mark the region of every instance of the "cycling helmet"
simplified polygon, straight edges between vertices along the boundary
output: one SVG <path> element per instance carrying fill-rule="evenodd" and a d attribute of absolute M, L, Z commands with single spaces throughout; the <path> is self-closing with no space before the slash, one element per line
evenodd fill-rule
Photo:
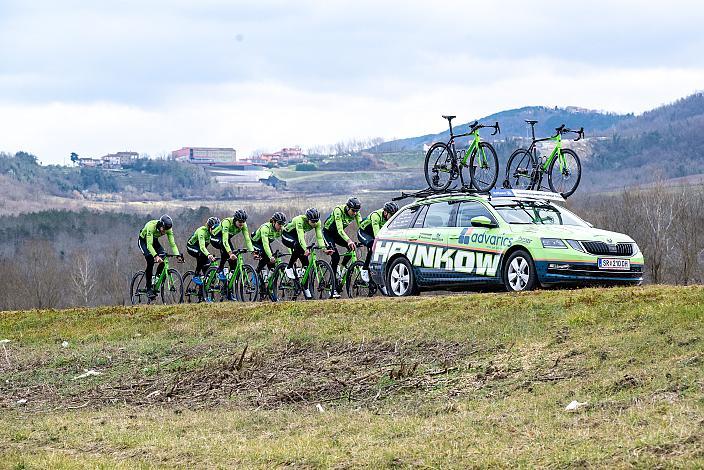
<path fill-rule="evenodd" d="M 395 214 L 398 210 L 398 205 L 394 202 L 388 202 L 384 204 L 383 210 L 387 212 L 390 216 L 391 215 Z"/>
<path fill-rule="evenodd" d="M 350 197 L 345 205 L 349 208 L 357 211 L 361 209 L 361 203 L 358 198 L 354 197 Z"/>
<path fill-rule="evenodd" d="M 305 215 L 309 222 L 316 222 L 320 220 L 320 212 L 315 208 L 310 208 L 306 211 Z"/>
<path fill-rule="evenodd" d="M 207 221 L 207 227 L 211 229 L 220 225 L 221 220 L 217 217 L 210 217 Z"/>
<path fill-rule="evenodd" d="M 172 228 L 173 224 L 172 218 L 168 215 L 164 214 L 166 215 L 161 216 L 157 224 L 157 228 L 161 228 L 162 227 L 168 230 Z"/>
<path fill-rule="evenodd" d="M 236 221 L 245 222 L 246 222 L 248 216 L 245 210 L 241 209 L 234 211 L 233 219 Z"/>
<path fill-rule="evenodd" d="M 275 212 L 272 216 L 272 222 L 277 222 L 280 224 L 284 224 L 286 221 L 286 217 L 284 213 L 280 212 Z"/>

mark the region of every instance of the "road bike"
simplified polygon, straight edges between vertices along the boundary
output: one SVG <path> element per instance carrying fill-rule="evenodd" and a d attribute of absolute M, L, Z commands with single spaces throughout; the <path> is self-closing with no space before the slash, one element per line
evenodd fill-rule
<path fill-rule="evenodd" d="M 180 255 L 167 254 L 162 257 L 164 266 L 159 275 L 155 277 L 152 284 L 154 292 L 158 292 L 161 299 L 162 303 L 167 304 L 183 303 L 183 280 L 179 272 L 175 269 L 169 267 L 169 258 L 176 257 L 182 260 Z M 146 287 L 146 272 L 142 270 L 136 272 L 133 276 L 130 285 L 130 297 L 132 305 L 141 304 L 149 304 L 154 300 L 149 298 Z"/>
<path fill-rule="evenodd" d="M 479 135 L 479 130 L 483 128 L 494 128 L 493 136 L 500 132 L 500 127 L 498 121 L 493 125 L 480 124 L 476 121 L 469 125 L 469 132 L 465 134 L 454 134 L 452 120 L 457 116 L 441 116 L 448 120 L 450 135 L 448 142 L 436 142 L 427 151 L 424 164 L 425 178 L 430 188 L 435 191 L 443 191 L 449 187 L 451 183 L 459 177 L 463 187 L 474 188 L 478 191 L 485 192 L 491 190 L 497 182 L 499 164 L 496 152 L 490 143 L 482 141 Z M 472 135 L 472 141 L 462 157 L 458 158 L 455 139 Z"/>
<path fill-rule="evenodd" d="M 234 269 L 226 273 L 226 280 L 222 281 L 218 276 L 219 261 L 213 261 L 203 277 L 203 300 L 216 301 L 235 300 L 249 302 L 256 301 L 258 294 L 258 277 L 253 266 L 244 262 L 244 255 L 249 250 L 242 249 L 232 251 L 236 256 L 236 264 Z M 199 286 L 193 282 L 194 271 L 189 271 L 184 274 L 185 296 L 186 302 L 197 302 L 201 298 Z"/>
<path fill-rule="evenodd" d="M 310 254 L 308 264 L 305 268 L 294 266 L 294 278 L 289 277 L 286 273 L 287 264 L 283 263 L 278 265 L 274 270 L 272 276 L 272 289 L 277 300 L 296 300 L 301 293 L 308 289 L 312 299 L 326 299 L 331 297 L 334 276 L 331 265 L 323 260 L 317 259 L 316 250 L 323 250 L 323 247 L 319 247 L 315 243 L 306 247 Z"/>
<path fill-rule="evenodd" d="M 566 198 L 574 193 L 581 179 L 581 165 L 579 157 L 572 149 L 562 148 L 562 134 L 575 133 L 578 137 L 573 141 L 578 141 L 584 137 L 584 127 L 577 130 L 566 128 L 564 124 L 555 129 L 555 135 L 539 139 L 535 139 L 535 120 L 525 120 L 531 126 L 532 140 L 531 144 L 527 149 L 521 148 L 514 151 L 509 158 L 506 169 L 506 174 L 503 187 L 507 188 L 535 190 L 549 190 L 560 194 Z M 545 141 L 555 141 L 555 147 L 548 157 L 539 157 L 536 144 Z M 548 187 L 543 186 L 543 177 L 547 174 Z"/>

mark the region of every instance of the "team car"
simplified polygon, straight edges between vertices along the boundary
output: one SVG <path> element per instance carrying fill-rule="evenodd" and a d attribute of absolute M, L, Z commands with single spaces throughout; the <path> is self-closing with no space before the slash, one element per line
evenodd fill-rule
<path fill-rule="evenodd" d="M 442 194 L 424 198 L 402 208 L 384 226 L 374 241 L 370 272 L 372 279 L 392 296 L 406 296 L 429 290 L 502 285 L 509 291 L 524 291 L 554 285 L 639 285 L 642 281 L 644 258 L 635 241 L 626 235 L 596 228 L 559 204 L 565 200 L 558 194 L 539 191 L 495 190 L 488 194 Z"/>

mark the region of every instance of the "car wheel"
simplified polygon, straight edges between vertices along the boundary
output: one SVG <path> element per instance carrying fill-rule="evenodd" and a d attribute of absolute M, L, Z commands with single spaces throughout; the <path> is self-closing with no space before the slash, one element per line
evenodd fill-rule
<path fill-rule="evenodd" d="M 387 271 L 386 282 L 387 289 L 389 296 L 398 297 L 413 295 L 416 290 L 415 281 L 412 266 L 406 258 L 400 257 L 392 261 Z"/>
<path fill-rule="evenodd" d="M 537 275 L 534 263 L 529 253 L 523 250 L 519 250 L 512 253 L 507 259 L 503 268 L 503 278 L 505 287 L 507 291 L 512 292 L 528 291 L 534 289 L 537 283 Z"/>

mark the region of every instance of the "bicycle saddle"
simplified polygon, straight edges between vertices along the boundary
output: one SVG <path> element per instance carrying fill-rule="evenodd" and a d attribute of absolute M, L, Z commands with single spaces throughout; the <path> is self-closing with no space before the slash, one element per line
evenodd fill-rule
<path fill-rule="evenodd" d="M 539 121 L 535 120 L 525 120 L 525 122 L 531 125 L 533 125 L 537 123 Z"/>
<path fill-rule="evenodd" d="M 455 118 L 456 116 L 443 115 L 442 117 L 451 121 L 451 120 Z"/>

